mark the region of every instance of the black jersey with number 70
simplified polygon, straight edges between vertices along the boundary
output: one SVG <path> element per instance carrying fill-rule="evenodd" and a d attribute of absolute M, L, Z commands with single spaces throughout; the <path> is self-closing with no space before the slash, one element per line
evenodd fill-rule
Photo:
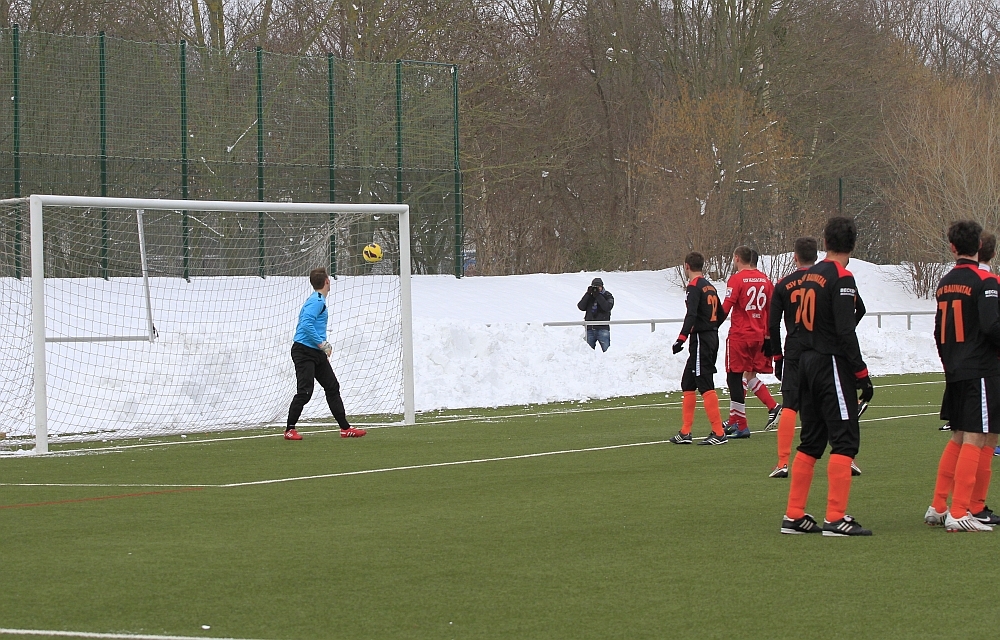
<path fill-rule="evenodd" d="M 800 287 L 792 291 L 798 305 L 795 322 L 796 326 L 795 333 L 800 342 L 803 351 L 813 350 L 825 355 L 832 355 L 844 358 L 857 378 L 868 376 L 867 368 L 862 357 L 856 333 L 856 309 L 857 287 L 853 275 L 839 263 L 831 260 L 824 260 L 807 270 Z"/>

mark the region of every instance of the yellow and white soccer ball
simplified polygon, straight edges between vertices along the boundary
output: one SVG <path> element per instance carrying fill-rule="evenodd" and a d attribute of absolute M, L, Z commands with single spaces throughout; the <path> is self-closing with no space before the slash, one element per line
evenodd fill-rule
<path fill-rule="evenodd" d="M 362 254 L 365 261 L 369 263 L 375 263 L 380 262 L 383 258 L 383 251 L 381 246 L 377 243 L 371 243 L 364 247 Z"/>

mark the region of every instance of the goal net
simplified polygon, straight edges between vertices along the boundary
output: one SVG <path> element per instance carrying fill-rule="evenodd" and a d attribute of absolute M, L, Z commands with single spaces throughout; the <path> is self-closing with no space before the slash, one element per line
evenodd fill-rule
<path fill-rule="evenodd" d="M 283 423 L 296 385 L 290 350 L 300 308 L 311 292 L 309 270 L 323 266 L 331 273 L 328 338 L 334 350 L 331 358 L 349 417 L 413 422 L 412 361 L 409 294 L 409 222 L 407 206 L 193 201 L 59 196 L 35 196 L 0 202 L 0 304 L 5 309 L 0 329 L 0 428 L 6 445 L 35 443 L 35 452 L 46 453 L 49 444 L 251 428 Z M 331 417 L 318 383 L 302 420 Z M 383 247 L 382 261 L 366 263 L 361 249 L 373 242 Z"/>

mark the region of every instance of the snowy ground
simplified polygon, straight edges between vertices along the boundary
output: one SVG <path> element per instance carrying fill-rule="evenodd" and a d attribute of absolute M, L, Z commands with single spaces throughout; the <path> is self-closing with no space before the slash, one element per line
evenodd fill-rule
<path fill-rule="evenodd" d="M 546 274 L 498 277 L 415 276 L 412 285 L 416 408 L 420 411 L 600 398 L 677 390 L 686 354 L 670 353 L 680 324 L 613 326 L 610 351 L 591 350 L 583 340 L 583 327 L 543 327 L 543 322 L 583 319 L 576 306 L 594 276 L 600 275 L 615 298 L 613 319 L 682 318 L 685 294 L 674 269 L 655 272 Z M 153 280 L 154 315 L 160 336 L 155 343 L 49 344 L 50 432 L 81 433 L 118 429 L 148 434 L 167 426 L 186 431 L 218 429 L 222 424 L 259 424 L 283 419 L 294 388 L 294 375 L 288 355 L 298 308 L 310 290 L 303 279 Z M 362 286 L 340 279 L 332 290 L 330 338 L 349 413 L 386 411 L 399 406 L 399 351 L 395 285 L 387 279 L 368 279 Z M 53 296 L 49 335 L 142 334 L 147 330 L 140 281 L 89 282 L 53 281 L 46 296 Z M 7 279 L 0 287 L 7 318 L 0 334 L 0 429 L 12 437 L 31 433 L 32 418 L 29 283 Z M 916 316 L 909 331 L 904 317 L 886 317 L 881 330 L 871 314 L 858 327 L 862 349 L 873 375 L 941 370 L 931 335 L 933 316 Z M 933 311 L 933 301 L 915 299 L 897 284 L 899 268 L 854 261 L 850 263 L 869 311 Z M 303 418 L 329 416 L 321 393 L 316 392 Z M 360 286 L 370 288 L 366 304 L 350 298 Z M 97 305 L 74 298 L 81 288 Z"/>
<path fill-rule="evenodd" d="M 660 325 L 651 333 L 649 325 L 613 326 L 611 348 L 605 353 L 591 350 L 583 340 L 583 327 L 542 327 L 546 321 L 583 320 L 576 306 L 594 276 L 600 276 L 616 300 L 612 319 L 679 318 L 684 315 L 684 293 L 673 270 L 651 272 L 546 274 L 456 279 L 449 276 L 417 276 L 413 284 L 416 402 L 418 410 L 535 403 L 670 391 L 677 390 L 687 352 L 674 356 L 670 349 L 677 336 L 679 325 Z M 908 331 L 905 317 L 883 317 L 881 330 L 873 315 L 859 325 L 860 344 L 873 375 L 941 371 L 932 336 L 933 316 L 915 316 Z M 934 311 L 933 301 L 914 298 L 896 283 L 900 267 L 875 265 L 852 259 L 849 269 L 854 273 L 869 311 Z M 724 341 L 729 322 L 720 329 L 720 339 Z M 723 384 L 723 375 L 716 375 L 716 384 Z"/>

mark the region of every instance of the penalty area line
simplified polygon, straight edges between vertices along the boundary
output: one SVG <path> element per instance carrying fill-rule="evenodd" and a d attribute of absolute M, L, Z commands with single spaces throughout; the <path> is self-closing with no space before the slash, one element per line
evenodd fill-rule
<path fill-rule="evenodd" d="M 49 630 L 23 629 L 0 628 L 0 634 L 18 636 L 39 636 L 83 638 L 113 639 L 128 640 L 209 640 L 208 636 L 191 636 L 113 633 Z M 210 640 L 250 640 L 248 639 L 222 638 L 215 637 Z"/>

